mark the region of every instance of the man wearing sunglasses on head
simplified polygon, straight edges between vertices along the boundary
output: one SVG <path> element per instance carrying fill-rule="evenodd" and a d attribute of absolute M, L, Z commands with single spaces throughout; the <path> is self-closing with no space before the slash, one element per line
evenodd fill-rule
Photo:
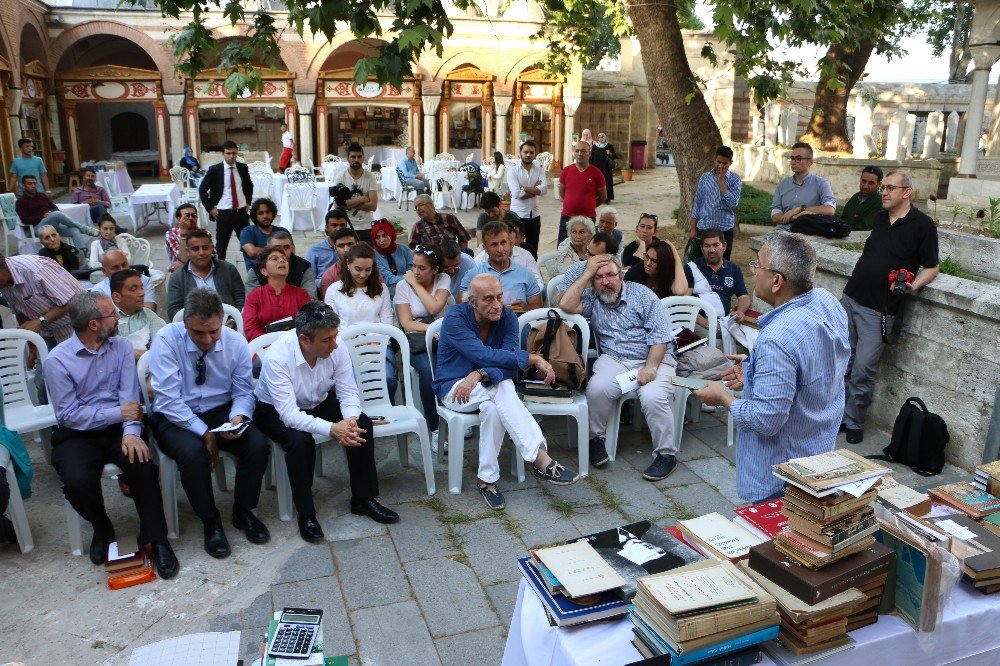
<path fill-rule="evenodd" d="M 270 536 L 266 527 L 252 512 L 257 506 L 270 449 L 265 437 L 252 423 L 242 431 L 212 432 L 227 423 L 236 426 L 250 420 L 255 408 L 251 373 L 252 363 L 247 341 L 242 335 L 223 325 L 224 314 L 223 305 L 217 293 L 205 288 L 196 288 L 188 294 L 184 303 L 184 321 L 164 326 L 153 341 L 150 351 L 151 384 L 154 394 L 151 422 L 160 450 L 176 462 L 190 504 L 204 525 L 204 548 L 214 558 L 226 558 L 231 552 L 213 496 L 211 476 L 212 468 L 219 463 L 219 449 L 233 454 L 237 459 L 232 520 L 234 527 L 245 531 L 248 541 L 266 544 Z"/>
<path fill-rule="evenodd" d="M 789 158 L 792 176 L 781 181 L 775 189 L 772 200 L 771 218 L 779 231 L 790 231 L 792 220 L 803 215 L 812 215 L 831 216 L 835 215 L 837 202 L 829 182 L 825 179 L 809 172 L 813 162 L 813 149 L 808 143 L 798 142 L 793 145 Z"/>

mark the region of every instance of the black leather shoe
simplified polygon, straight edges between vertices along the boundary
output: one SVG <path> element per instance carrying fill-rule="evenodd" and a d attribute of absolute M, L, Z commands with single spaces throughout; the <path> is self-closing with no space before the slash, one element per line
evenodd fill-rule
<path fill-rule="evenodd" d="M 351 500 L 351 513 L 357 515 L 364 515 L 379 523 L 390 523 L 398 521 L 399 517 L 397 513 L 380 504 L 375 499 Z"/>
<path fill-rule="evenodd" d="M 179 563 L 171 546 L 166 540 L 161 542 L 154 542 L 152 545 L 155 559 L 156 573 L 163 579 L 169 579 L 175 576 L 179 569 Z"/>
<path fill-rule="evenodd" d="M 268 542 L 271 537 L 267 528 L 252 512 L 244 510 L 234 510 L 233 521 L 234 527 L 244 531 L 249 541 L 256 544 L 263 544 Z"/>
<path fill-rule="evenodd" d="M 204 547 L 206 552 L 211 556 L 218 559 L 222 559 L 227 557 L 231 554 L 231 550 L 220 520 L 216 520 L 206 523 L 204 527 Z"/>
<path fill-rule="evenodd" d="M 299 515 L 298 521 L 300 536 L 305 540 L 312 543 L 317 543 L 323 541 L 325 537 L 321 527 L 315 515 L 307 516 Z"/>
<path fill-rule="evenodd" d="M 848 428 L 846 431 L 846 442 L 850 444 L 855 444 L 859 443 L 863 441 L 863 429 L 852 429 Z"/>
<path fill-rule="evenodd" d="M 109 544 L 115 540 L 114 535 L 107 536 L 99 534 L 95 532 L 89 549 L 89 557 L 92 563 L 96 565 L 103 564 L 106 560 L 107 553 Z"/>

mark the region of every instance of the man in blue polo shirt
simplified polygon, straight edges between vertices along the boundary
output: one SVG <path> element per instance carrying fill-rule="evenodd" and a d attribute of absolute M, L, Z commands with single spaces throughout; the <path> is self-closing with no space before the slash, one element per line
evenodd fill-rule
<path fill-rule="evenodd" d="M 801 215 L 808 214 L 830 216 L 836 215 L 836 200 L 829 182 L 821 177 L 809 172 L 813 162 L 813 149 L 808 143 L 798 142 L 793 145 L 789 158 L 792 176 L 781 181 L 775 189 L 772 200 L 771 218 L 779 231 L 790 231 L 792 220 Z"/>
<path fill-rule="evenodd" d="M 261 198 L 253 202 L 250 209 L 250 216 L 251 224 L 241 230 L 239 234 L 239 239 L 246 266 L 248 272 L 253 268 L 255 259 L 268 245 L 271 237 L 277 230 L 285 230 L 284 227 L 273 225 L 273 221 L 277 215 L 277 209 L 275 204 L 271 199 Z"/>
<path fill-rule="evenodd" d="M 526 268 L 512 261 L 509 229 L 505 222 L 493 221 L 486 224 L 482 231 L 484 246 L 489 260 L 468 271 L 462 281 L 462 292 L 468 292 L 472 279 L 476 276 L 484 273 L 493 275 L 499 280 L 503 290 L 503 305 L 519 314 L 542 306 L 541 288 L 532 273 Z"/>
<path fill-rule="evenodd" d="M 742 271 L 730 261 L 724 259 L 724 254 L 727 248 L 723 230 L 713 228 L 702 231 L 702 256 L 692 262 L 705 278 L 712 290 L 718 295 L 724 309 L 728 307 L 738 322 L 742 322 L 746 311 L 750 307 L 751 299 L 747 291 Z M 736 305 L 730 304 L 734 295 L 738 298 Z M 726 312 L 717 313 L 723 317 Z"/>

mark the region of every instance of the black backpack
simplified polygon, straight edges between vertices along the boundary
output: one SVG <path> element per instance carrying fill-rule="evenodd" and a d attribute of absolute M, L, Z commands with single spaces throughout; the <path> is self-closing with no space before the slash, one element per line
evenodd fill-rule
<path fill-rule="evenodd" d="M 813 235 L 831 238 L 843 238 L 848 236 L 852 230 L 848 224 L 838 217 L 815 214 L 803 214 L 791 221 L 790 232 L 808 235 Z"/>
<path fill-rule="evenodd" d="M 903 405 L 894 423 L 890 444 L 883 451 L 884 455 L 866 456 L 872 459 L 885 460 L 906 465 L 922 476 L 938 475 L 942 470 L 945 460 L 945 448 L 950 438 L 947 426 L 943 418 L 939 415 L 929 412 L 923 401 L 916 397 L 909 397 Z"/>

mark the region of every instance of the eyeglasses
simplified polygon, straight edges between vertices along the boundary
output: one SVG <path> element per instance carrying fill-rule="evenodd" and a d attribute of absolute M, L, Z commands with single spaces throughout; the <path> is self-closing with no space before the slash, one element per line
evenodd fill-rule
<path fill-rule="evenodd" d="M 811 157 L 801 156 L 796 156 L 792 155 L 794 156 L 789 156 L 789 161 L 794 162 L 808 161 L 812 159 Z"/>
<path fill-rule="evenodd" d="M 658 264 L 658 259 L 654 258 L 647 254 L 642 255 L 642 261 L 654 264 Z"/>
<path fill-rule="evenodd" d="M 650 213 L 642 213 L 639 219 L 648 218 L 655 220 L 653 221 L 658 221 L 658 217 L 656 214 Z"/>
<path fill-rule="evenodd" d="M 748 265 L 754 273 L 758 270 L 763 270 L 772 272 L 783 277 L 785 277 L 783 273 L 774 269 L 767 267 L 762 266 L 759 262 L 755 260 L 751 260 Z"/>
<path fill-rule="evenodd" d="M 911 189 L 906 186 L 899 186 L 888 184 L 883 184 L 878 188 L 879 192 L 887 192 L 891 194 L 896 190 Z"/>
<path fill-rule="evenodd" d="M 117 311 L 113 313 L 112 314 L 99 316 L 94 318 L 94 320 L 101 320 L 107 318 L 120 318 L 120 316 Z"/>
<path fill-rule="evenodd" d="M 615 273 L 602 275 L 593 277 L 595 281 L 609 281 L 622 275 L 620 271 Z"/>
<path fill-rule="evenodd" d="M 208 352 L 204 352 L 195 362 L 195 367 L 196 373 L 195 384 L 199 386 L 204 385 L 206 381 L 206 375 L 207 371 L 205 357 Z"/>

